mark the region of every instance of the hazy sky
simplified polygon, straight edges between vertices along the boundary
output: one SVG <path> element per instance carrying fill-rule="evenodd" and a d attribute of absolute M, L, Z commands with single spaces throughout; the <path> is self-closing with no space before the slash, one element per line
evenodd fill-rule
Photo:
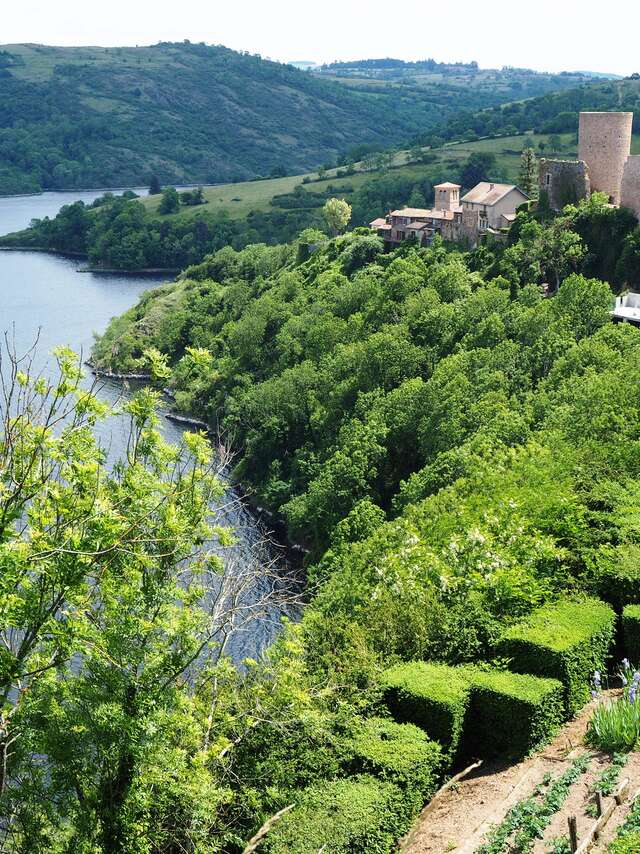
<path fill-rule="evenodd" d="M 326 61 L 358 58 L 391 56 L 404 59 L 477 60 L 482 67 L 518 66 L 554 70 L 592 70 L 626 74 L 640 70 L 638 35 L 640 28 L 640 0 L 451 0 L 321 0 L 315 4 L 298 0 L 106 0 L 0 0 L 0 43 L 29 42 L 62 45 L 122 45 L 151 44 L 161 40 L 191 40 L 224 45 L 284 61 L 301 60 Z"/>

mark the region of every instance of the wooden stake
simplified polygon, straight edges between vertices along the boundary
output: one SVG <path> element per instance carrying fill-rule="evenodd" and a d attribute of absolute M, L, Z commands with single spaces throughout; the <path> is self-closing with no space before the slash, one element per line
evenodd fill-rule
<path fill-rule="evenodd" d="M 595 796 L 596 805 L 597 809 L 597 813 L 598 817 L 602 816 L 603 812 L 601 791 L 596 791 Z"/>
<path fill-rule="evenodd" d="M 568 817 L 569 832 L 571 848 L 572 854 L 573 854 L 577 851 L 578 843 L 577 820 L 575 816 Z"/>

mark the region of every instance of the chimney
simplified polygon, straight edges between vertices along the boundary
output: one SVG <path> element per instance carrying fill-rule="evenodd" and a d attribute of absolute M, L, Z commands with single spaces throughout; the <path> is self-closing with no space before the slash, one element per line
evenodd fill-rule
<path fill-rule="evenodd" d="M 495 188 L 495 184 L 494 183 L 490 183 L 490 190 L 493 190 Z"/>

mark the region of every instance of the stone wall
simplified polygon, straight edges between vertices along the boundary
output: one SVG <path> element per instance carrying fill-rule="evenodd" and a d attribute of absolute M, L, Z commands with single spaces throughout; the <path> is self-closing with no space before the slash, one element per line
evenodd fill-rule
<path fill-rule="evenodd" d="M 621 205 L 630 209 L 634 212 L 637 218 L 640 219 L 640 155 L 634 155 L 628 157 L 625 164 L 622 181 L 621 196 Z"/>
<path fill-rule="evenodd" d="M 561 211 L 566 204 L 574 204 L 590 195 L 591 185 L 589 171 L 584 161 L 570 161 L 542 159 L 539 162 L 539 192 L 540 200 L 547 203 L 552 210 Z"/>
<path fill-rule="evenodd" d="M 592 192 L 598 191 L 607 194 L 613 204 L 619 204 L 624 167 L 630 152 L 633 112 L 581 112 L 579 118 L 579 138 L 578 159 L 586 162 L 591 183 Z"/>

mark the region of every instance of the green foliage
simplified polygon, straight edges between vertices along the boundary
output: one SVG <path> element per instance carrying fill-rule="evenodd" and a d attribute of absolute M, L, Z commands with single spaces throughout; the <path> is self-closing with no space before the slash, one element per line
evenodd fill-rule
<path fill-rule="evenodd" d="M 602 546 L 594 556 L 589 570 L 588 580 L 596 596 L 611 604 L 619 614 L 628 603 L 640 604 L 640 545 L 633 543 Z M 635 662 L 640 659 L 631 656 Z"/>
<path fill-rule="evenodd" d="M 276 824 L 263 846 L 271 854 L 287 854 L 294 851 L 300 854 L 314 854 L 322 848 L 340 854 L 355 851 L 366 851 L 375 854 L 385 854 L 392 850 L 395 842 L 408 827 L 408 817 L 402 791 L 392 783 L 379 781 L 365 774 L 352 779 L 332 781 L 316 785 L 300 793 L 295 808 Z"/>
<path fill-rule="evenodd" d="M 624 649 L 628 658 L 636 665 L 640 665 L 640 605 L 636 604 L 626 606 L 622 613 L 622 624 Z"/>
<path fill-rule="evenodd" d="M 555 679 L 543 679 L 523 674 L 516 674 L 506 671 L 468 670 L 472 686 L 471 704 L 465 728 L 465 745 L 470 755 L 499 755 L 520 759 L 551 739 L 564 717 L 562 684 Z"/>
<path fill-rule="evenodd" d="M 159 210 L 160 214 L 171 214 L 178 211 L 180 204 L 180 199 L 177 190 L 173 187 L 167 187 L 163 190 Z"/>
<path fill-rule="evenodd" d="M 406 801 L 413 803 L 413 811 L 417 813 L 435 791 L 443 769 L 443 757 L 440 745 L 428 737 L 423 730 L 412 724 L 399 724 L 385 718 L 368 718 L 356 727 L 353 742 L 353 767 L 356 772 L 364 772 L 394 783 L 404 789 Z"/>
<path fill-rule="evenodd" d="M 587 599 L 583 601 L 565 602 L 543 606 L 525 620 L 510 627 L 505 633 L 499 645 L 500 654 L 511 659 L 513 668 L 521 672 L 543 675 L 559 680 L 565 687 L 566 712 L 570 717 L 585 704 L 589 696 L 591 674 L 595 671 L 604 672 L 613 638 L 615 623 L 615 614 L 611 608 L 598 600 Z"/>
<path fill-rule="evenodd" d="M 425 730 L 429 736 L 443 745 L 444 754 L 448 764 L 454 761 L 461 742 L 466 714 L 470 699 L 471 688 L 468 679 L 463 671 L 457 671 L 445 665 L 423 662 L 412 662 L 393 667 L 383 674 L 382 684 L 387 705 L 397 720 L 415 724 Z"/>
<path fill-rule="evenodd" d="M 229 534 L 215 523 L 209 505 L 223 494 L 212 468 L 212 450 L 202 434 L 185 433 L 182 446 L 167 446 L 157 430 L 158 394 L 147 388 L 128 399 L 120 415 L 130 423 L 126 455 L 107 467 L 105 452 L 94 437 L 93 429 L 111 413 L 83 384 L 77 356 L 62 347 L 55 354 L 59 374 L 51 380 L 28 374 L 29 365 L 8 354 L 14 383 L 6 386 L 13 402 L 11 413 L 4 412 L 0 429 L 0 549 L 3 653 L 0 665 L 0 746 L 4 759 L 0 783 L 1 813 L 12 815 L 12 846 L 15 851 L 110 851 L 127 849 L 134 835 L 141 852 L 156 846 L 210 852 L 213 837 L 226 838 L 222 815 L 231 795 L 226 782 L 208 762 L 207 714 L 202 712 L 205 695 L 185 683 L 194 660 L 201 659 L 203 673 L 225 680 L 212 639 L 224 624 L 212 619 L 203 601 L 203 579 L 220 572 L 220 557 L 202 545 L 208 541 L 219 550 L 229 543 Z M 213 712 L 209 727 L 215 739 L 228 737 L 220 717 Z M 183 572 L 185 560 L 190 560 L 190 574 Z"/>
<path fill-rule="evenodd" d="M 518 183 L 523 192 L 531 198 L 537 198 L 538 190 L 538 165 L 535 151 L 531 148 L 524 148 L 521 157 L 521 164 Z"/>
<path fill-rule="evenodd" d="M 611 843 L 608 849 L 608 854 L 635 854 L 640 848 L 640 832 L 636 832 L 626 834 L 615 840 Z"/>
<path fill-rule="evenodd" d="M 636 798 L 624 822 L 619 829 L 617 837 L 610 845 L 608 849 L 608 854 L 634 854 L 639 850 L 638 847 L 640 840 L 640 799 Z"/>

